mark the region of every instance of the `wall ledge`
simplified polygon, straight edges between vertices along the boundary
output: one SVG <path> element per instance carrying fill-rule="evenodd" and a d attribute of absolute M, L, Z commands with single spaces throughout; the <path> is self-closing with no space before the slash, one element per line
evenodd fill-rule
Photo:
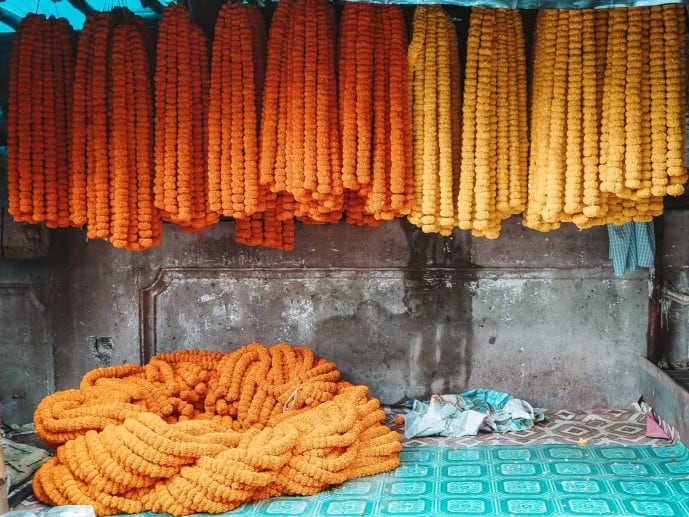
<path fill-rule="evenodd" d="M 689 392 L 686 387 L 676 381 L 668 373 L 643 356 L 639 361 L 642 369 L 641 377 L 641 383 L 644 401 L 650 405 L 661 418 L 677 429 L 681 441 L 685 444 L 689 444 Z"/>

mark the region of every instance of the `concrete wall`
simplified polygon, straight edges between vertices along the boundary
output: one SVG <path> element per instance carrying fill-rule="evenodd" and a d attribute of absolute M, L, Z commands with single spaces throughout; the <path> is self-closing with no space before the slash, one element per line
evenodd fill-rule
<path fill-rule="evenodd" d="M 670 210 L 665 213 L 664 218 L 663 244 L 661 252 L 661 276 L 666 285 L 681 293 L 689 293 L 689 240 L 686 235 L 689 227 L 689 210 Z M 662 320 L 662 338 L 665 345 L 665 358 L 666 362 L 685 361 L 689 358 L 689 305 L 683 305 L 666 297 L 663 304 Z"/>
<path fill-rule="evenodd" d="M 477 240 L 458 230 L 452 238 L 424 234 L 400 219 L 371 230 L 343 224 L 320 226 L 297 225 L 296 250 L 289 253 L 234 244 L 232 222 L 225 222 L 198 236 L 167 224 L 162 246 L 143 253 L 120 251 L 101 241 L 86 242 L 82 230 L 51 231 L 49 255 L 39 260 L 19 262 L 0 261 L 0 294 L 1 320 L 0 350 L 13 361 L 0 363 L 2 410 L 5 421 L 28 421 L 37 394 L 76 386 L 83 373 L 94 367 L 145 360 L 153 353 L 183 348 L 205 348 L 228 351 L 255 340 L 268 344 L 281 341 L 312 347 L 318 355 L 335 361 L 348 380 L 367 384 L 386 403 L 479 387 L 502 389 L 542 407 L 586 408 L 627 406 L 640 395 L 638 360 L 646 352 L 647 276 L 643 271 L 615 279 L 607 259 L 607 232 L 602 228 L 581 232 L 570 226 L 546 235 L 520 227 L 516 217 L 506 223 L 503 236 L 497 241 Z M 2 289 L 9 285 L 24 287 L 22 300 L 9 305 Z M 20 386 L 5 379 L 29 379 Z M 40 303 L 31 305 L 31 292 Z M 17 396 L 28 402 L 16 405 Z"/>

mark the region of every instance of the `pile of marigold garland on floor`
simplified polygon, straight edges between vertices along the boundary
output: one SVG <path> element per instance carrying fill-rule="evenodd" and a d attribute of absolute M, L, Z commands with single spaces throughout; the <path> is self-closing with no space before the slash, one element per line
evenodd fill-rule
<path fill-rule="evenodd" d="M 234 218 L 236 242 L 293 250 L 295 221 L 310 224 L 346 222 L 371 226 L 404 215 L 424 231 L 449 235 L 459 228 L 490 239 L 498 238 L 502 219 L 523 213 L 523 225 L 540 231 L 556 230 L 565 221 L 581 227 L 649 220 L 663 212 L 663 197 L 682 195 L 688 177 L 685 166 L 685 12 L 682 4 L 610 9 L 539 10 L 534 33 L 530 104 L 527 100 L 526 54 L 521 10 L 472 7 L 469 23 L 463 75 L 454 22 L 440 5 L 415 7 L 410 44 L 401 6 L 346 2 L 339 18 L 329 0 L 281 0 L 273 13 L 267 36 L 262 12 L 255 6 L 229 2 L 219 10 L 209 63 L 206 38 L 181 4 L 166 7 L 158 31 L 155 75 L 149 66 L 148 32 L 142 20 L 124 9 L 88 14 L 74 60 L 71 30 L 64 21 L 29 15 L 18 28 L 10 64 L 8 134 L 9 213 L 19 221 L 45 224 L 50 227 L 86 226 L 87 235 L 130 250 L 145 250 L 160 243 L 163 219 L 192 232 L 217 224 L 221 216 Z"/>
<path fill-rule="evenodd" d="M 381 424 L 385 417 L 378 400 L 367 395 L 367 387 L 343 381 L 334 363 L 315 357 L 311 349 L 280 343 L 269 347 L 254 342 L 230 353 L 190 350 L 157 355 L 145 366 L 129 364 L 92 370 L 83 377 L 79 388 L 49 394 L 39 405 L 33 417 L 37 434 L 48 443 L 57 447 L 55 455 L 37 471 L 33 484 L 37 499 L 51 505 L 92 505 L 98 515 L 149 511 L 182 515 L 200 512 L 217 513 L 233 510 L 242 503 L 285 494 L 310 495 L 347 480 L 391 470 L 399 466 L 400 435 Z"/>

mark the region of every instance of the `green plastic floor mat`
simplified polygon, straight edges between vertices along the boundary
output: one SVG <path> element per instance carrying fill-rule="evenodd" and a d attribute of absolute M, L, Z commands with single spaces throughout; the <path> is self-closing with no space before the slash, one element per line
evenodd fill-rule
<path fill-rule="evenodd" d="M 393 472 L 349 481 L 328 491 L 309 497 L 280 497 L 245 505 L 223 515 L 235 517 L 340 516 L 535 516 L 689 516 L 689 451 L 678 443 L 667 447 L 633 446 L 576 446 L 562 445 L 492 446 L 468 448 L 426 447 L 405 448 L 401 454 L 402 465 Z"/>

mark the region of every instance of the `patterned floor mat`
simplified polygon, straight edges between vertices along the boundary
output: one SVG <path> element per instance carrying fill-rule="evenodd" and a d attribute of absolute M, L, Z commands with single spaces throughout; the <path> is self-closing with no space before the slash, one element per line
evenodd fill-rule
<path fill-rule="evenodd" d="M 689 515 L 689 451 L 678 443 L 668 447 L 634 446 L 572 446 L 555 444 L 461 448 L 428 446 L 422 447 L 406 447 L 401 454 L 402 466 L 390 473 L 353 480 L 331 490 L 309 497 L 280 497 L 245 505 L 225 515 L 234 517 L 349 516 L 379 517 L 524 516 L 681 516 Z"/>
<path fill-rule="evenodd" d="M 515 516 L 538 515 L 577 516 L 604 515 L 633 516 L 687 516 L 689 511 L 689 454 L 683 444 L 645 437 L 646 415 L 633 407 L 628 409 L 594 411 L 546 411 L 546 421 L 525 432 L 496 434 L 484 433 L 477 436 L 456 438 L 429 437 L 406 440 L 401 467 L 391 473 L 349 481 L 341 486 L 311 497 L 281 497 L 243 506 L 225 515 L 229 517 L 350 516 Z M 39 514 L 45 507 L 31 497 L 18 507 Z M 394 426 L 394 416 L 405 413 L 403 408 L 387 408 L 389 425 Z"/>

